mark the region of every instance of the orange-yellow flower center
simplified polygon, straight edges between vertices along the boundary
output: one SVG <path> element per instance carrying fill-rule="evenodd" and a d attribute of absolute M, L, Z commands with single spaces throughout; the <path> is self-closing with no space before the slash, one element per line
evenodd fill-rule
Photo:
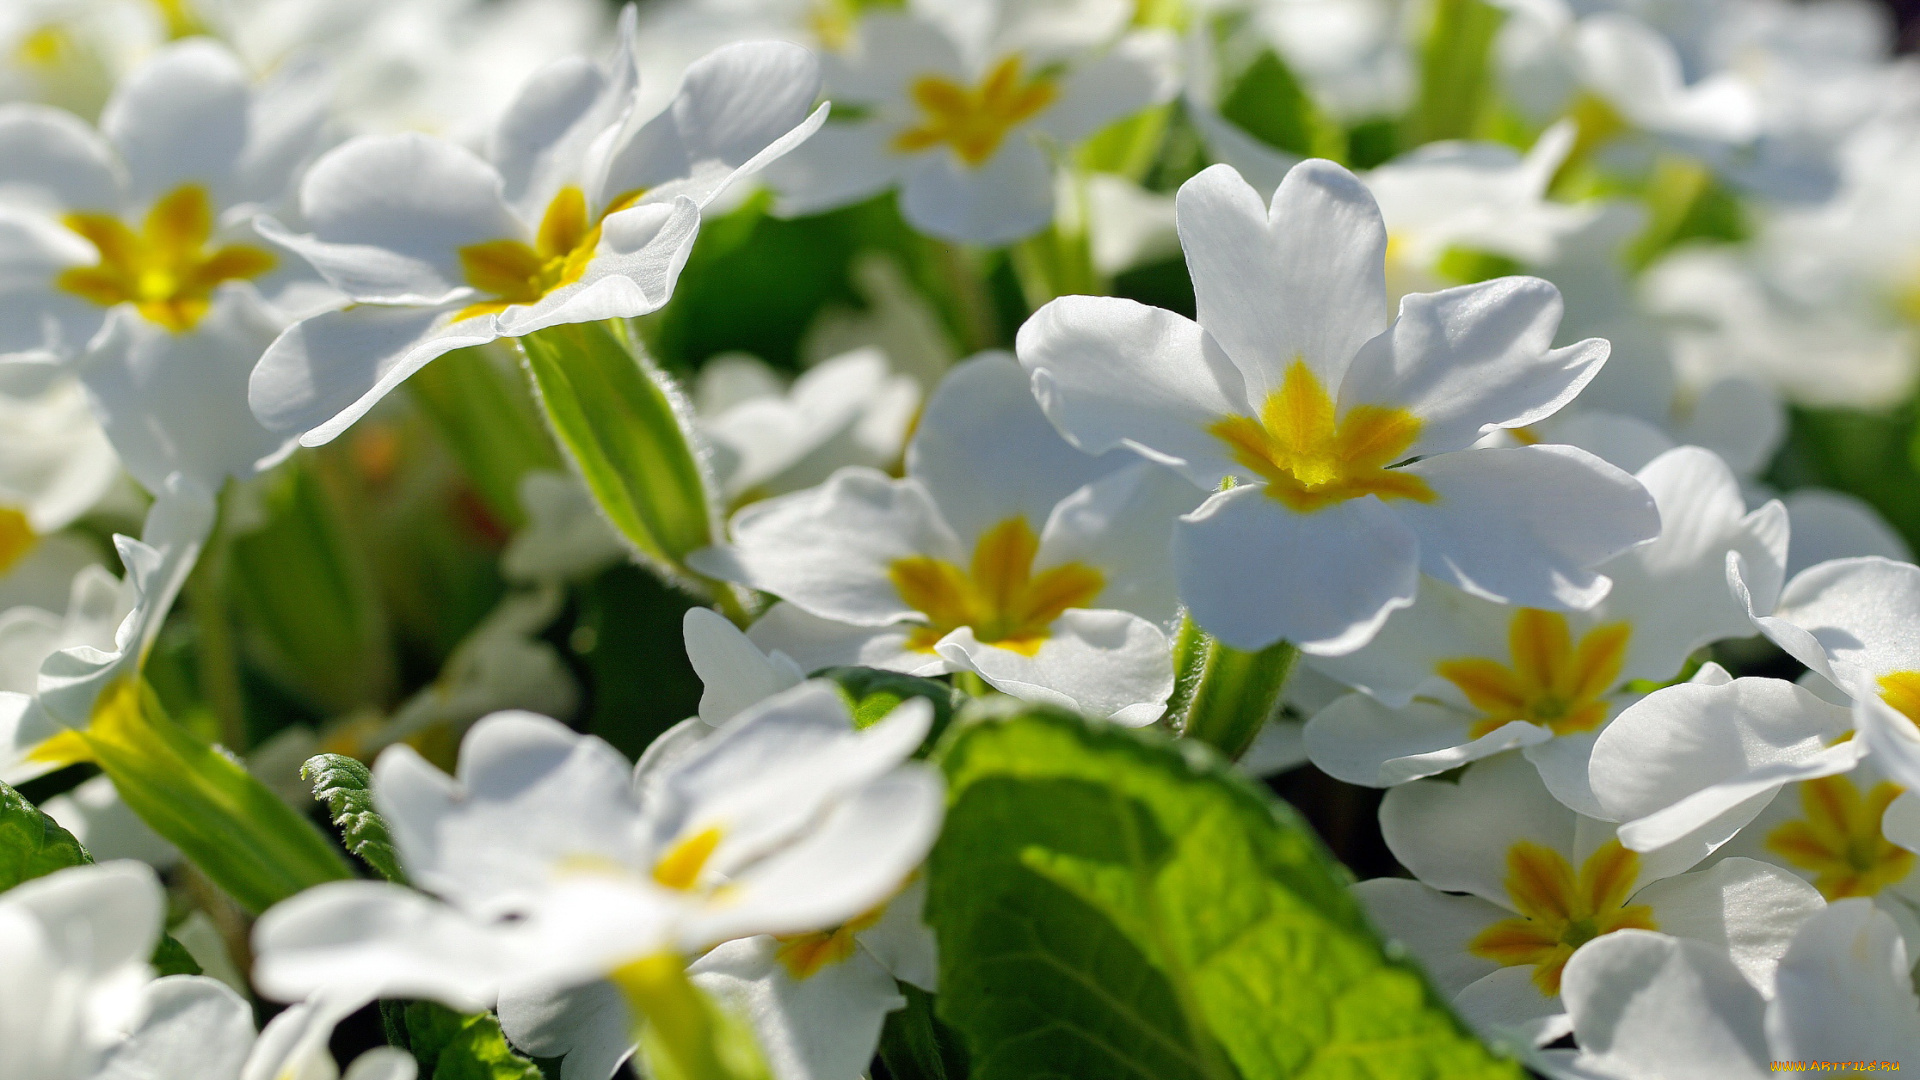
<path fill-rule="evenodd" d="M 969 88 L 939 75 L 923 75 L 912 82 L 909 93 L 922 112 L 921 122 L 898 133 L 891 142 L 892 149 L 900 153 L 917 153 L 945 144 L 968 166 L 978 168 L 991 159 L 1011 130 L 1039 114 L 1056 100 L 1059 90 L 1052 79 L 1040 74 L 1028 79 L 1022 76 L 1022 59 L 1016 54 L 1001 60 L 976 87 Z"/>
<path fill-rule="evenodd" d="M 1469 952 L 1504 966 L 1534 966 L 1532 980 L 1544 995 L 1558 995 L 1563 967 L 1576 949 L 1597 937 L 1623 928 L 1658 930 L 1648 905 L 1628 905 L 1640 868 L 1639 856 L 1611 839 L 1592 853 L 1577 873 L 1563 854 L 1530 841 L 1518 841 L 1508 851 L 1505 887 L 1518 917 L 1501 920 L 1486 928 L 1469 943 Z"/>
<path fill-rule="evenodd" d="M 209 248 L 215 225 L 213 209 L 205 189 L 188 183 L 159 198 L 149 210 L 138 234 L 116 216 L 91 212 L 68 214 L 62 222 L 96 247 L 100 261 L 94 266 L 70 267 L 56 277 L 56 287 L 106 307 L 131 302 L 145 318 L 177 334 L 193 329 L 209 310 L 215 289 L 224 281 L 253 279 L 271 270 L 276 262 L 271 252 L 242 243 Z"/>
<path fill-rule="evenodd" d="M 1089 606 L 1104 588 L 1104 575 L 1096 568 L 1070 562 L 1035 573 L 1032 566 L 1040 541 L 1022 517 L 1013 517 L 991 528 L 978 539 L 969 572 L 945 560 L 927 556 L 912 556 L 892 562 L 888 576 L 904 601 L 925 616 L 928 624 L 912 633 L 909 647 L 928 652 L 949 633 L 963 626 L 972 628 L 977 640 L 1032 656 L 1047 638 L 1051 624 L 1070 608 Z"/>
<path fill-rule="evenodd" d="M 1208 430 L 1228 445 L 1233 459 L 1265 480 L 1266 493 L 1297 512 L 1308 513 L 1361 496 L 1432 502 L 1438 497 L 1421 477 L 1387 467 L 1403 459 L 1421 431 L 1422 420 L 1404 408 L 1360 404 L 1337 416 L 1335 401 L 1304 361 L 1297 358 L 1286 371 L 1281 388 L 1268 396 L 1258 418 L 1232 415 L 1215 422 Z"/>
<path fill-rule="evenodd" d="M 1549 728 L 1557 735 L 1593 730 L 1606 719 L 1611 706 L 1605 695 L 1619 682 L 1632 629 L 1623 622 L 1593 627 L 1575 645 L 1566 617 L 1557 613 L 1523 607 L 1512 619 L 1509 629 L 1510 665 L 1480 656 L 1449 660 L 1436 664 L 1436 673 L 1458 687 L 1482 716 L 1469 731 L 1475 739 L 1517 719 Z"/>
<path fill-rule="evenodd" d="M 1914 869 L 1916 854 L 1893 843 L 1882 835 L 1881 822 L 1886 809 L 1904 789 L 1894 783 L 1882 781 L 1863 794 L 1846 776 L 1830 776 L 1800 783 L 1802 817 L 1783 823 L 1767 833 L 1766 847 L 1793 865 L 1815 874 L 1814 885 L 1828 900 L 1872 896 L 1907 877 Z"/>
<path fill-rule="evenodd" d="M 0 574 L 5 574 L 31 551 L 37 545 L 38 537 L 25 513 L 16 508 L 0 506 Z"/>
<path fill-rule="evenodd" d="M 846 961 L 852 956 L 857 946 L 856 935 L 878 924 L 886 907 L 882 905 L 832 930 L 778 937 L 777 959 L 795 980 L 805 980 L 828 966 Z"/>
<path fill-rule="evenodd" d="M 581 280 L 598 247 L 605 218 L 634 204 L 644 192 L 634 191 L 617 198 L 595 219 L 589 212 L 586 197 L 580 188 L 570 185 L 558 190 L 545 211 L 533 245 L 514 239 L 492 240 L 459 248 L 458 254 L 467 283 L 491 298 L 468 305 L 457 314 L 456 320 L 501 312 L 510 306 L 536 303 L 553 291 Z"/>
<path fill-rule="evenodd" d="M 1881 676 L 1877 681 L 1884 702 L 1916 724 L 1920 726 L 1920 671 L 1900 671 Z"/>
<path fill-rule="evenodd" d="M 722 839 L 722 831 L 717 827 L 710 827 L 679 840 L 655 864 L 652 873 L 656 882 L 668 888 L 684 891 L 693 888 L 698 881 L 703 870 Z"/>

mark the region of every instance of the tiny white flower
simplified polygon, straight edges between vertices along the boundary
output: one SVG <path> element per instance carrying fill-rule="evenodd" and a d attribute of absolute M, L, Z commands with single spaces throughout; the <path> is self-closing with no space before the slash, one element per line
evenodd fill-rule
<path fill-rule="evenodd" d="M 1658 520 L 1649 496 L 1631 477 L 1580 450 L 1543 446 L 1469 451 L 1486 432 L 1537 422 L 1571 400 L 1606 360 L 1605 341 L 1549 348 L 1561 305 L 1555 288 L 1539 279 L 1511 278 L 1403 299 L 1399 319 L 1389 322 L 1383 269 L 1387 235 L 1374 200 L 1350 173 L 1328 162 L 1309 161 L 1290 171 L 1268 207 L 1232 169 L 1217 165 L 1182 185 L 1178 221 L 1198 300 L 1198 323 L 1120 298 L 1069 297 L 1051 302 L 1021 328 L 1018 351 L 1050 420 L 1076 445 L 1093 454 L 1124 446 L 1172 467 L 1209 493 L 1237 479 L 1180 522 L 1174 546 L 1180 594 L 1201 626 L 1230 646 L 1252 650 L 1286 639 L 1313 655 L 1339 655 L 1364 646 L 1392 611 L 1413 603 L 1421 571 L 1485 598 L 1545 608 L 1588 609 L 1609 587 L 1591 567 L 1656 533 Z"/>
<path fill-rule="evenodd" d="M 784 598 L 751 632 L 757 644 L 782 651 L 808 669 L 850 662 L 927 675 L 970 669 L 1009 695 L 1063 705 L 1138 726 L 1159 717 L 1172 687 L 1171 645 L 1163 628 L 1177 613 L 1167 566 L 1168 536 L 1175 517 L 1199 496 L 1165 469 L 1118 454 L 1096 459 L 1063 442 L 1036 405 L 1018 366 L 1005 354 L 984 354 L 955 368 L 929 402 L 908 452 L 906 479 L 894 480 L 870 469 L 843 469 L 818 488 L 750 505 L 732 519 L 732 545 L 694 554 L 695 567 Z"/>
<path fill-rule="evenodd" d="M 1605 816 L 1588 788 L 1588 755 L 1615 713 L 1632 699 L 1636 680 L 1667 681 L 1677 676 L 1693 651 L 1714 641 L 1752 633 L 1746 611 L 1725 585 L 1728 552 L 1740 552 L 1754 568 L 1755 588 L 1778 593 L 1788 544 L 1786 513 L 1777 502 L 1748 513 L 1738 483 L 1724 462 L 1707 450 L 1685 446 L 1668 452 L 1639 472 L 1638 479 L 1653 496 L 1664 524 L 1659 537 L 1598 566 L 1614 583 L 1606 598 L 1587 611 L 1567 613 L 1499 605 L 1429 581 L 1413 607 L 1395 614 L 1370 645 L 1348 656 L 1313 660 L 1318 669 L 1366 692 L 1349 695 L 1315 715 L 1307 727 L 1307 747 L 1319 767 L 1348 782 L 1384 786 L 1445 771 L 1472 760 L 1519 747 L 1539 767 L 1549 788 L 1570 807 L 1593 816 Z"/>
<path fill-rule="evenodd" d="M 297 324 L 275 341 L 253 374 L 249 398 L 262 423 L 314 446 L 334 438 L 413 372 L 443 353 L 560 324 L 643 315 L 665 304 L 698 230 L 702 208 L 737 178 L 751 174 L 804 139 L 824 120 L 825 107 L 808 115 L 819 90 L 817 63 L 803 48 L 775 42 L 742 43 L 719 50 L 689 68 L 674 100 L 655 116 L 640 116 L 634 108 L 638 72 L 632 57 L 632 11 L 623 16 L 619 51 L 606 69 L 579 58 L 555 62 L 530 81 L 499 122 L 487 160 L 447 141 L 414 134 L 360 137 L 326 154 L 307 174 L 299 195 L 304 234 L 267 219 L 262 233 L 305 258 L 352 303 Z"/>
<path fill-rule="evenodd" d="M 1129 5 L 1096 0 L 960 5 L 914 0 L 905 11 L 873 11 L 860 18 L 844 53 L 831 57 L 826 90 L 836 103 L 859 111 L 857 116 L 828 125 L 812 142 L 768 172 L 784 214 L 812 213 L 851 203 L 898 186 L 902 215 L 918 230 L 950 240 L 1003 245 L 1046 228 L 1054 213 L 1053 153 L 1065 152 L 1103 126 L 1172 96 L 1175 49 L 1165 33 L 1127 32 Z"/>
<path fill-rule="evenodd" d="M 1511 754 L 1474 763 L 1456 783 L 1426 779 L 1392 789 L 1381 806 L 1381 827 L 1391 851 L 1419 880 L 1377 878 L 1354 887 L 1377 924 L 1408 947 L 1465 1017 L 1485 1031 L 1541 1032 L 1543 1020 L 1563 1011 L 1559 996 L 1564 968 L 1588 943 L 1626 929 L 1655 930 L 1708 942 L 1729 954 L 1743 978 L 1764 992 L 1771 989 L 1776 965 L 1796 927 L 1825 903 L 1812 887 L 1778 867 L 1747 859 L 1726 859 L 1707 869 L 1688 872 L 1696 860 L 1688 851 L 1637 854 L 1621 845 L 1611 824 L 1578 815 L 1553 799 L 1528 763 Z"/>

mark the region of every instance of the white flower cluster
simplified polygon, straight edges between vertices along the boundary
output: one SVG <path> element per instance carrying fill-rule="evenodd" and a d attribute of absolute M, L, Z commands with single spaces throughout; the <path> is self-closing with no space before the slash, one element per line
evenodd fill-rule
<path fill-rule="evenodd" d="M 1400 869 L 1350 891 L 1476 1036 L 1551 1078 L 1762 1077 L 1776 1062 L 1920 1060 L 1920 572 L 1912 404 L 1920 371 L 1920 67 L 1894 56 L 1891 17 L 1862 0 L 654 0 L 8 0 L 0 15 L 0 893 L 0 1080 L 333 1080 L 335 1027 L 376 1000 L 403 1034 L 410 1002 L 436 1002 L 567 1080 L 604 1080 L 626 1066 L 687 1080 L 857 1080 L 897 1014 L 938 991 L 951 959 L 923 916 L 948 800 L 937 741 L 991 711 L 950 706 L 992 696 L 1213 746 L 1254 777 L 1317 768 L 1345 807 L 1365 806 Z M 310 825 L 299 763 L 367 761 L 334 824 L 382 881 L 360 878 Z M 56 818 L 104 862 L 46 871 L 14 848 Z M 432 1057 L 403 1037 L 352 1062 L 348 1080 L 409 1080 Z M 183 951 L 208 973 L 156 976 L 155 949 Z M 876 708 L 853 684 L 878 677 L 900 691 Z M 253 993 L 288 1007 L 255 1032 Z"/>

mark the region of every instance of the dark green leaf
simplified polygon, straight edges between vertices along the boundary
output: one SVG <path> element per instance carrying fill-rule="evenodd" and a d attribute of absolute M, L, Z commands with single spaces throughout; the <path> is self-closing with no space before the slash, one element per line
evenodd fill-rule
<path fill-rule="evenodd" d="M 11 787 L 0 782 L 0 891 L 60 869 L 92 863 L 91 857 L 76 838 Z"/>
<path fill-rule="evenodd" d="M 939 1015 L 965 1037 L 975 1080 L 1058 1077 L 1206 1080 L 1485 1078 L 1517 1080 L 1523 1073 L 1476 1042 L 1411 963 L 1388 952 L 1346 889 L 1347 876 L 1294 813 L 1234 773 L 1206 748 L 1030 706 L 1005 705 L 963 717 L 939 753 L 950 784 L 950 813 L 929 865 L 928 919 L 941 940 Z"/>
<path fill-rule="evenodd" d="M 303 764 L 299 775 L 311 784 L 314 798 L 324 802 L 347 850 L 364 861 L 386 880 L 404 884 L 406 878 L 385 822 L 374 808 L 368 768 L 356 759 L 338 754 L 322 754 L 311 758 Z"/>
<path fill-rule="evenodd" d="M 152 957 L 152 963 L 158 976 L 183 975 L 199 975 L 203 973 L 201 966 L 184 947 L 170 935 L 163 933 Z"/>
<path fill-rule="evenodd" d="M 514 1051 L 503 1035 L 497 1019 L 489 1013 L 462 1014 L 428 1001 L 383 1002 L 382 1013 L 390 1043 L 411 1053 L 419 1064 L 422 1080 L 543 1080 L 536 1063 Z"/>
<path fill-rule="evenodd" d="M 878 1053 L 894 1080 L 967 1080 L 968 1068 L 965 1050 L 956 1034 L 935 1016 L 935 997 L 918 988 L 904 983 L 899 988 L 908 1001 L 906 1007 L 888 1014 L 883 1029 Z"/>

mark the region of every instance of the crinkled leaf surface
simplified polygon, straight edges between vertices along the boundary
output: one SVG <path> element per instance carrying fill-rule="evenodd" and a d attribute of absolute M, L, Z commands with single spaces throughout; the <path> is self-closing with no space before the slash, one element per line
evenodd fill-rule
<path fill-rule="evenodd" d="M 462 1014 L 430 1002 L 414 1001 L 385 1007 L 391 1041 L 409 1051 L 419 1064 L 421 1080 L 542 1080 L 538 1065 L 514 1051 L 503 1035 L 497 1019 L 489 1013 Z"/>
<path fill-rule="evenodd" d="M 1009 707 L 962 720 L 938 754 L 950 782 L 950 807 L 945 830 L 931 858 L 928 919 L 941 941 L 939 1016 L 964 1034 L 975 1080 L 1064 1077 L 1196 1080 L 1519 1078 L 1519 1066 L 1496 1057 L 1467 1031 L 1410 961 L 1389 954 L 1346 889 L 1348 878 L 1295 813 L 1236 775 L 1207 748 L 1029 707 Z"/>
<path fill-rule="evenodd" d="M 326 802 L 333 823 L 340 832 L 344 846 L 389 881 L 405 883 L 406 879 L 386 824 L 373 806 L 370 770 L 355 758 L 334 754 L 322 754 L 309 759 L 301 767 L 301 777 L 312 784 L 314 799 Z"/>

